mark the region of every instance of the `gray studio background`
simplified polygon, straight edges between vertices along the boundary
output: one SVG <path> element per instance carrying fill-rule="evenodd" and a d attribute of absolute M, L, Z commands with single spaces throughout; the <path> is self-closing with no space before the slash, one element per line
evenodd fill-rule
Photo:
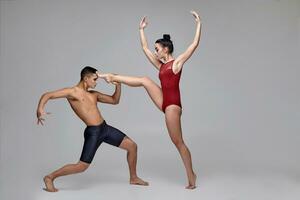
<path fill-rule="evenodd" d="M 42 1 L 0 0 L 0 6 L 0 132 L 0 178 L 0 199 L 33 198 L 35 192 L 42 188 L 42 176 L 67 163 L 77 162 L 81 152 L 85 125 L 76 117 L 65 99 L 49 101 L 45 110 L 52 113 L 46 120 L 45 126 L 37 126 L 35 112 L 39 98 L 44 92 L 75 85 L 79 80 L 80 70 L 87 65 L 95 67 L 101 71 L 138 76 L 148 76 L 159 84 L 158 72 L 148 61 L 141 50 L 138 28 L 141 17 L 147 14 L 149 22 L 146 33 L 149 45 L 153 51 L 154 41 L 169 32 L 176 48 L 173 56 L 177 56 L 185 50 L 193 39 L 195 31 L 195 22 L 189 11 L 193 9 L 200 13 L 203 22 L 201 44 L 184 67 L 181 82 L 181 89 L 183 108 L 182 122 L 184 138 L 192 153 L 194 167 L 200 179 L 211 174 L 223 173 L 252 174 L 280 174 L 299 180 L 300 173 L 299 144 L 300 140 L 299 131 L 300 95 L 299 91 L 300 55 L 300 0 L 284 0 L 224 1 L 220 0 L 154 1 L 92 1 L 66 0 Z M 142 88 L 131 88 L 123 85 L 120 105 L 98 105 L 107 122 L 123 131 L 136 141 L 139 146 L 138 170 L 141 176 L 155 183 L 155 177 L 162 177 L 166 180 L 184 186 L 185 180 L 184 168 L 178 154 L 167 133 L 163 114 L 159 112 Z M 91 168 L 77 179 L 92 180 L 86 187 L 98 181 L 113 183 L 123 180 L 127 181 L 128 170 L 124 152 L 113 147 L 103 144 L 98 150 Z M 100 80 L 96 89 L 109 94 L 113 94 L 114 86 Z"/>

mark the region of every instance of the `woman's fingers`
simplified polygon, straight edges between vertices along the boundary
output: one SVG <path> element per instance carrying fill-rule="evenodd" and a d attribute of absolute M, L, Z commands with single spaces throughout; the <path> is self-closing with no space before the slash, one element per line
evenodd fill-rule
<path fill-rule="evenodd" d="M 140 28 L 145 28 L 147 24 L 146 20 L 146 16 L 144 16 L 141 21 L 140 24 Z"/>
<path fill-rule="evenodd" d="M 198 20 L 200 20 L 200 16 L 194 11 L 191 11 L 191 14 Z"/>

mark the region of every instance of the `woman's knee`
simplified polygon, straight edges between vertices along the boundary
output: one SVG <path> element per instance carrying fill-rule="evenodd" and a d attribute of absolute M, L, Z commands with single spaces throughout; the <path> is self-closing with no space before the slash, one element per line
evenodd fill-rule
<path fill-rule="evenodd" d="M 141 77 L 141 82 L 143 86 L 149 86 L 149 83 L 150 85 L 152 81 L 149 77 L 145 76 L 143 77 Z"/>
<path fill-rule="evenodd" d="M 173 143 L 177 148 L 182 148 L 180 147 L 184 146 L 184 141 L 181 139 L 175 138 L 171 138 L 171 139 Z"/>
<path fill-rule="evenodd" d="M 167 107 L 165 111 L 165 114 L 167 119 L 173 119 L 176 115 L 177 119 L 179 116 L 179 119 L 182 113 L 182 111 L 181 107 L 180 107 L 177 105 L 170 105 L 168 106 Z"/>

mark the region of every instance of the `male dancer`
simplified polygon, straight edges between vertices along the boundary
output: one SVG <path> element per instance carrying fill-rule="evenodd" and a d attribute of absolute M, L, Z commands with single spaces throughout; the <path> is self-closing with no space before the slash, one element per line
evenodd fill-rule
<path fill-rule="evenodd" d="M 97 149 L 103 141 L 104 142 L 121 148 L 127 150 L 127 158 L 130 175 L 130 184 L 142 185 L 146 186 L 148 183 L 139 178 L 136 173 L 137 155 L 137 146 L 135 142 L 119 130 L 107 124 L 103 118 L 97 106 L 97 102 L 112 104 L 118 104 L 121 93 L 121 85 L 117 83 L 114 83 L 116 86 L 114 94 L 111 96 L 92 90 L 88 90 L 91 88 L 95 88 L 98 77 L 97 75 L 98 71 L 91 67 L 88 66 L 81 70 L 81 81 L 75 86 L 43 94 L 40 99 L 37 110 L 37 124 L 43 125 L 44 120 L 43 115 L 48 114 L 44 110 L 45 105 L 49 99 L 66 98 L 75 113 L 87 126 L 84 132 L 84 139 L 85 137 L 83 148 L 80 159 L 76 164 L 68 164 L 44 177 L 45 186 L 46 186 L 45 190 L 49 192 L 55 192 L 59 190 L 55 188 L 53 183 L 55 179 L 61 176 L 83 172 L 87 169 L 92 161 Z"/>

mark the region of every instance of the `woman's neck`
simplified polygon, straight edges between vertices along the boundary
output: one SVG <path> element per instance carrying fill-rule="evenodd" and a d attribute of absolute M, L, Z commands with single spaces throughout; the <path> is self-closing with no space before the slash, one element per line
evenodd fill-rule
<path fill-rule="evenodd" d="M 171 55 L 166 55 L 165 59 L 164 57 L 163 60 L 165 63 L 166 63 L 172 60 L 174 60 L 174 57 Z"/>

